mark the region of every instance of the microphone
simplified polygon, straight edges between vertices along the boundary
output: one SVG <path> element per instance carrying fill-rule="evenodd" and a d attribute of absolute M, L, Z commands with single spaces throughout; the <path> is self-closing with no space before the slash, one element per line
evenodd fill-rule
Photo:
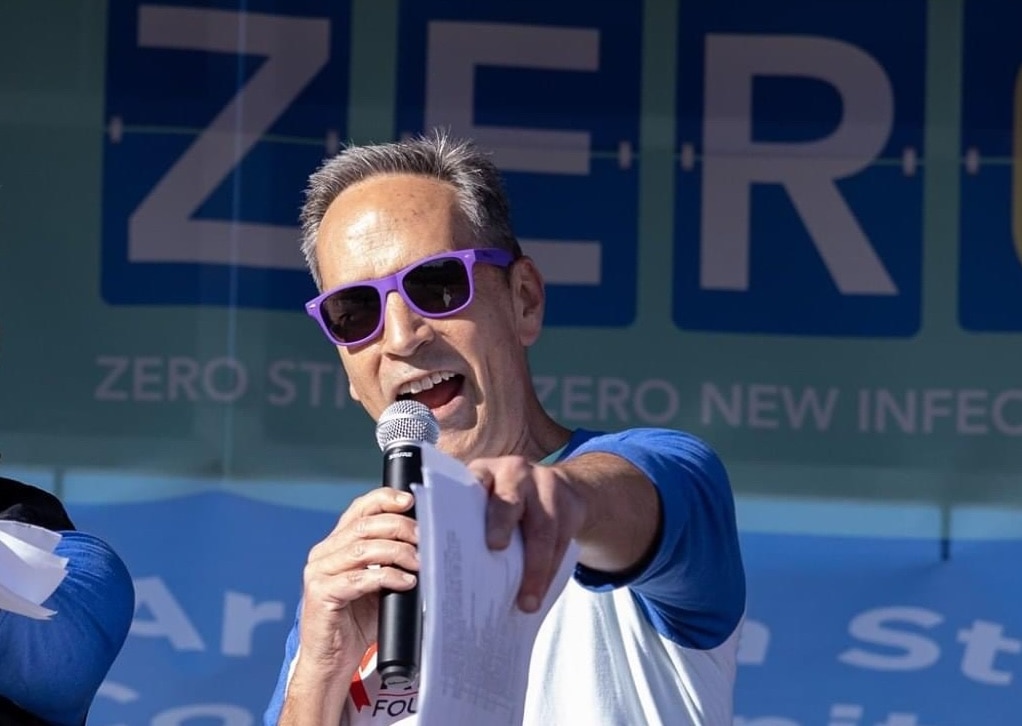
<path fill-rule="evenodd" d="M 417 401 L 406 399 L 397 401 L 386 408 L 376 426 L 376 440 L 383 453 L 383 486 L 411 493 L 411 484 L 422 484 L 421 443 L 435 445 L 439 436 L 439 424 L 428 407 Z M 421 597 L 418 582 L 415 587 L 407 591 L 382 590 L 380 597 L 378 627 L 377 669 L 384 688 L 408 686 L 417 678 L 420 664 L 422 613 Z M 415 518 L 414 506 L 406 515 Z"/>

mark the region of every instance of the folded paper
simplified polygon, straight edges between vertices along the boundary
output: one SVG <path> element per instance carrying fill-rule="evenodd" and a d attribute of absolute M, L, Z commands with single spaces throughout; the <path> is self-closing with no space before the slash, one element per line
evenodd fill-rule
<path fill-rule="evenodd" d="M 16 521 L 0 521 L 0 609 L 35 619 L 50 619 L 56 612 L 42 605 L 58 587 L 66 575 L 67 559 L 54 553 L 62 535 L 41 527 Z"/>

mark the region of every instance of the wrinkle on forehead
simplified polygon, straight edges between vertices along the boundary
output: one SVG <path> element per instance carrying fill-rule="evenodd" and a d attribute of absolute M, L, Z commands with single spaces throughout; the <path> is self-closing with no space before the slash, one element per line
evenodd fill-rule
<path fill-rule="evenodd" d="M 431 254 L 461 246 L 460 242 L 470 240 L 471 236 L 457 204 L 455 190 L 449 184 L 429 177 L 409 175 L 383 175 L 359 182 L 341 193 L 327 211 L 320 228 L 320 267 L 325 283 L 329 286 L 384 276 Z"/>
<path fill-rule="evenodd" d="M 333 256 L 336 262 L 343 267 L 362 266 L 351 264 L 356 261 L 360 261 L 372 268 L 369 275 L 364 274 L 358 275 L 362 279 L 374 278 L 388 274 L 388 269 L 395 266 L 399 267 L 401 262 L 401 244 L 387 244 L 393 241 L 398 234 L 401 226 L 395 218 L 381 210 L 373 208 L 367 208 L 349 223 L 340 228 L 341 234 L 337 234 L 328 246 L 327 253 Z"/>
<path fill-rule="evenodd" d="M 400 189 L 384 201 L 376 202 L 377 206 L 364 207 L 371 202 L 358 198 L 346 203 L 350 207 L 364 206 L 346 225 L 349 238 L 365 235 L 370 235 L 389 232 L 405 224 L 418 224 L 430 212 L 435 211 L 445 196 L 441 188 L 430 194 L 424 194 L 420 191 L 412 192 Z M 449 195 L 449 201 L 453 203 L 453 195 Z"/>

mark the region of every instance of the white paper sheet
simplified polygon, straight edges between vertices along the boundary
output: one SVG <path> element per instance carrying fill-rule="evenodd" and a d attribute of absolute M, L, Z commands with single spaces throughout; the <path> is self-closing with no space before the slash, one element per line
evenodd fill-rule
<path fill-rule="evenodd" d="M 59 534 L 35 525 L 13 521 L 0 521 L 0 609 L 37 619 L 49 619 L 56 612 L 41 605 L 60 584 L 66 575 L 67 558 L 56 555 L 54 551 L 61 538 Z"/>
<path fill-rule="evenodd" d="M 416 487 L 416 508 L 420 529 L 421 585 L 425 611 L 417 725 L 474 726 L 518 726 L 522 720 L 531 650 L 544 617 L 571 575 L 578 556 L 577 544 L 571 544 L 539 611 L 527 614 L 517 609 L 516 600 L 523 569 L 523 547 L 520 532 L 516 529 L 509 548 L 494 553 L 485 544 L 486 493 L 461 462 L 423 445 L 423 487 Z"/>

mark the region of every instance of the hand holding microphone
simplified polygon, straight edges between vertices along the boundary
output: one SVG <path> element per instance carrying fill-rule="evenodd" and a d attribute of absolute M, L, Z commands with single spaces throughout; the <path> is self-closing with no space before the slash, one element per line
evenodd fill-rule
<path fill-rule="evenodd" d="M 435 417 L 427 406 L 414 400 L 400 400 L 389 406 L 380 417 L 376 429 L 377 442 L 383 452 L 383 486 L 411 493 L 411 484 L 422 484 L 421 443 L 435 445 L 439 437 L 439 426 Z M 406 686 L 417 678 L 420 664 L 422 613 L 421 594 L 417 583 L 413 589 L 402 591 L 383 590 L 380 595 L 378 633 L 377 669 L 385 688 Z M 414 506 L 405 516 L 415 517 Z"/>

